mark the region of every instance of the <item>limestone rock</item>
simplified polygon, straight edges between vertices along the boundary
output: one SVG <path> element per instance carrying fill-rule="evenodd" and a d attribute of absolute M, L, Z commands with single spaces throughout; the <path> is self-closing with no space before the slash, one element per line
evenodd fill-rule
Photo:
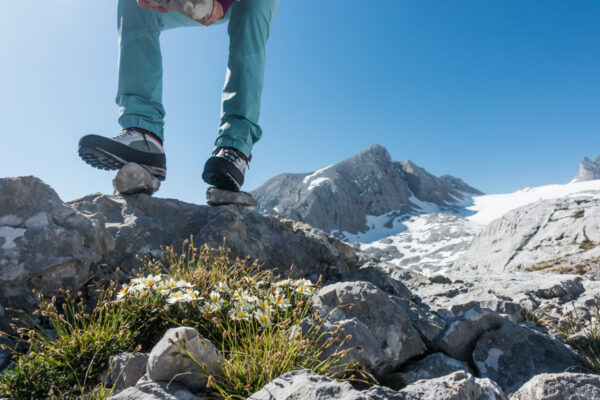
<path fill-rule="evenodd" d="M 362 364 L 378 375 L 382 375 L 402 365 L 406 360 L 424 353 L 426 348 L 418 333 L 411 323 L 409 317 L 404 308 L 394 302 L 390 296 L 369 282 L 341 282 L 323 287 L 313 297 L 314 309 L 324 316 L 338 306 L 346 304 L 354 304 L 351 308 L 338 309 L 330 313 L 327 321 L 340 323 L 340 338 L 352 335 L 347 347 L 358 347 L 363 350 L 353 350 L 349 352 L 347 361 L 356 361 Z"/>
<path fill-rule="evenodd" d="M 199 337 L 197 330 L 188 327 L 170 328 L 158 343 L 153 348 L 148 358 L 147 369 L 149 379 L 156 381 L 164 381 L 168 382 L 172 380 L 185 386 L 193 392 L 197 392 L 206 388 L 208 376 L 218 374 L 224 361 L 222 355 L 210 341 Z M 184 352 L 183 348 L 188 351 L 197 363 L 193 362 Z"/>
<path fill-rule="evenodd" d="M 160 181 L 155 177 L 146 169 L 138 164 L 134 163 L 128 163 L 120 169 L 113 181 L 113 186 L 116 194 L 129 195 L 143 193 L 151 195 L 158 191 L 160 187 Z"/>
<path fill-rule="evenodd" d="M 174 382 L 155 382 L 147 381 L 126 389 L 111 397 L 107 400 L 208 400 L 207 398 L 194 395 L 185 387 Z"/>
<path fill-rule="evenodd" d="M 588 374 L 570 373 L 557 373 L 555 374 L 541 374 L 535 376 L 521 387 L 518 391 L 511 396 L 510 400 L 557 400 L 570 399 L 574 400 L 593 399 L 600 399 L 600 376 Z"/>
<path fill-rule="evenodd" d="M 404 395 L 407 400 L 438 400 L 442 399 L 447 400 L 506 400 L 506 397 L 498 385 L 489 379 L 476 378 L 464 371 L 458 371 L 446 376 L 438 378 L 426 380 L 421 380 L 409 385 L 399 392 Z"/>
<path fill-rule="evenodd" d="M 402 372 L 396 374 L 407 385 L 422 379 L 432 379 L 442 377 L 453 373 L 457 371 L 463 371 L 472 374 L 474 373 L 469 366 L 464 362 L 450 357 L 442 353 L 434 353 L 421 360 L 407 364 L 402 368 Z"/>
<path fill-rule="evenodd" d="M 499 328 L 503 323 L 503 318 L 493 311 L 485 309 L 471 309 L 459 319 L 451 323 L 447 328 L 433 344 L 433 347 L 444 352 L 454 358 L 464 361 L 470 361 L 472 353 L 477 342 L 483 333 L 491 329 Z"/>
<path fill-rule="evenodd" d="M 205 243 L 212 247 L 222 246 L 225 238 L 232 257 L 257 259 L 268 268 L 277 268 L 284 276 L 294 263 L 296 275 L 307 276 L 316 281 L 321 275 L 325 278 L 341 274 L 357 264 L 358 255 L 354 248 L 308 225 L 271 216 L 264 216 L 253 210 L 233 205 L 217 207 L 195 205 L 175 200 L 154 198 L 144 194 L 125 196 L 90 195 L 70 203 L 77 211 L 89 213 L 100 213 L 106 217 L 108 231 L 115 241 L 115 249 L 102 258 L 102 263 L 129 268 L 140 265 L 135 255 L 161 257 L 161 246 L 172 245 L 177 249 L 183 241 L 193 235 L 197 247 Z"/>
<path fill-rule="evenodd" d="M 1 371 L 6 367 L 7 367 L 11 360 L 12 356 L 12 351 L 5 349 L 0 348 L 0 371 Z M 0 345 L 10 346 L 8 347 L 14 348 L 15 343 L 8 338 L 4 336 L 0 336 Z"/>
<path fill-rule="evenodd" d="M 342 275 L 340 280 L 345 282 L 360 281 L 369 282 L 388 293 L 406 299 L 410 299 L 412 295 L 407 287 L 402 282 L 402 281 L 393 277 L 388 273 L 382 269 L 372 265 L 368 265 L 357 269 L 348 271 L 343 274 Z"/>
<path fill-rule="evenodd" d="M 54 190 L 35 177 L 0 178 L 0 302 L 4 307 L 22 308 L 30 311 L 37 301 L 31 292 L 33 288 L 52 297 L 59 288 L 76 290 L 92 276 L 91 265 L 97 262 L 115 246 L 112 239 L 106 230 L 104 217 L 98 213 L 81 212 L 63 203 Z M 0 329 L 5 325 L 0 320 Z"/>
<path fill-rule="evenodd" d="M 146 368 L 148 359 L 148 354 L 144 353 L 121 353 L 114 356 L 109 360 L 109 368 L 106 381 L 107 387 L 114 387 L 113 393 L 116 393 L 135 385 L 146 372 Z"/>
<path fill-rule="evenodd" d="M 597 222 L 600 218 L 600 199 L 597 192 L 592 194 L 541 201 L 515 209 L 489 224 L 475 239 L 467 251 L 455 264 L 455 268 L 465 270 L 483 269 L 496 272 L 526 270 L 547 270 L 560 267 L 573 268 L 578 263 L 584 263 L 600 256 L 600 226 Z"/>
<path fill-rule="evenodd" d="M 385 399 L 394 400 L 409 400 L 398 392 L 392 390 L 384 387 L 376 386 L 364 391 L 355 390 L 348 382 L 339 382 L 316 374 L 309 369 L 293 371 L 285 374 L 264 386 L 261 390 L 248 397 L 248 400 L 294 400 L 298 399 L 307 400 L 333 399 L 344 400 L 381 400 Z"/>
<path fill-rule="evenodd" d="M 206 192 L 207 202 L 208 205 L 213 206 L 227 205 L 232 204 L 247 207 L 253 207 L 257 204 L 255 200 L 250 193 L 239 191 L 241 192 L 237 192 L 226 190 L 221 189 L 214 187 L 209 187 Z"/>
<path fill-rule="evenodd" d="M 600 155 L 594 160 L 592 160 L 587 157 L 583 158 L 580 164 L 578 173 L 575 177 L 570 183 L 581 182 L 593 180 L 600 179 Z"/>
<path fill-rule="evenodd" d="M 436 177 L 409 161 L 394 162 L 385 148 L 379 145 L 371 145 L 362 152 L 336 164 L 308 174 L 283 174 L 272 178 L 252 193 L 258 203 L 258 208 L 264 213 L 276 214 L 310 224 L 327 232 L 337 231 L 338 236 L 343 238 L 343 232 L 354 234 L 367 230 L 366 215 L 377 216 L 393 212 L 389 217 L 390 221 L 407 212 L 421 209 L 418 204 L 419 200 L 434 203 L 442 209 L 450 209 L 457 201 L 481 192 L 467 185 L 459 179 L 447 176 Z"/>
<path fill-rule="evenodd" d="M 394 301 L 402 307 L 407 313 L 411 322 L 420 335 L 423 341 L 429 346 L 447 326 L 447 322 L 436 313 L 431 311 L 426 305 L 416 303 L 407 299 L 394 297 Z"/>
<path fill-rule="evenodd" d="M 479 340 L 473 353 L 473 360 L 480 376 L 490 378 L 507 392 L 513 392 L 519 389 L 523 384 L 536 375 L 544 373 L 556 373 L 566 371 L 577 371 L 582 365 L 583 361 L 576 353 L 564 344 L 541 333 L 515 324 L 507 321 L 498 329 L 486 332 Z"/>

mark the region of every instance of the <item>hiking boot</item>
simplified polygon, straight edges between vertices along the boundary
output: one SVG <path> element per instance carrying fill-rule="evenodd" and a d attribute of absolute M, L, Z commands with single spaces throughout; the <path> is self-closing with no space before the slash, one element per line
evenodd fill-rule
<path fill-rule="evenodd" d="M 239 191 L 244 181 L 245 172 L 248 167 L 248 158 L 242 153 L 236 149 L 228 147 L 219 147 L 213 152 L 213 156 L 207 160 L 204 167 L 204 171 L 202 177 L 204 181 L 220 189 L 235 191 Z"/>
<path fill-rule="evenodd" d="M 161 181 L 164 181 L 166 177 L 166 159 L 161 141 L 155 135 L 148 131 L 140 128 L 126 128 L 119 135 L 109 138 L 97 135 L 87 135 L 82 137 L 79 142 L 79 156 L 88 164 L 99 169 L 112 170 L 117 170 L 121 168 L 126 164 L 130 162 L 136 163 L 147 169 L 150 173 Z"/>

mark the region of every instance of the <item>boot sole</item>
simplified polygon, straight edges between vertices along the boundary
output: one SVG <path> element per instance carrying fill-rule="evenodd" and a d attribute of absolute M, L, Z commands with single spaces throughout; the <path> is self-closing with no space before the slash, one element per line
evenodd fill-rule
<path fill-rule="evenodd" d="M 95 168 L 106 170 L 117 170 L 121 168 L 129 162 L 134 162 L 145 168 L 154 176 L 161 181 L 166 180 L 166 159 L 164 155 L 152 154 L 146 153 L 133 149 L 100 136 L 92 135 L 87 135 L 80 140 L 78 152 L 83 161 Z M 115 154 L 116 152 L 127 153 L 127 160 Z"/>

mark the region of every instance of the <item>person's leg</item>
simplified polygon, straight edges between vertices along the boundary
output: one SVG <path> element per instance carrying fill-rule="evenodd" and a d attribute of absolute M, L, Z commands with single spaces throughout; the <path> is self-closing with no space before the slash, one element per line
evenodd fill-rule
<path fill-rule="evenodd" d="M 279 5 L 279 0 L 243 0 L 234 3 L 229 11 L 229 20 L 228 31 L 230 38 L 229 58 L 226 79 L 222 97 L 221 123 L 219 129 L 219 135 L 215 143 L 216 147 L 231 147 L 240 151 L 249 159 L 253 145 L 262 137 L 262 131 L 258 123 L 264 75 L 266 53 L 265 48 L 269 34 L 270 24 Z"/>
<path fill-rule="evenodd" d="M 162 13 L 146 8 L 139 7 L 136 0 L 118 0 L 118 9 L 119 55 L 118 74 L 118 86 L 116 102 L 119 107 L 119 123 L 124 128 L 138 127 L 150 131 L 163 140 L 163 131 L 165 111 L 162 102 L 162 59 L 159 38 L 161 31 L 180 26 L 201 26 L 201 24 L 176 12 Z"/>

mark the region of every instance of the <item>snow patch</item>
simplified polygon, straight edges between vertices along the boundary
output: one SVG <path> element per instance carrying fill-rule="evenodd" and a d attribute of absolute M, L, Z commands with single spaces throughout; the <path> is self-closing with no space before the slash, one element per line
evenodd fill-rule
<path fill-rule="evenodd" d="M 320 177 L 310 181 L 310 183 L 307 190 L 310 191 L 314 189 L 320 185 L 322 183 L 327 181 L 331 181 L 330 178 L 322 177 Z"/>
<path fill-rule="evenodd" d="M 311 174 L 306 176 L 303 180 L 303 184 L 309 184 L 310 181 L 314 178 L 326 171 L 328 169 L 332 167 L 334 165 L 330 165 L 326 167 L 316 171 L 315 172 Z"/>
<path fill-rule="evenodd" d="M 571 183 L 562 185 L 551 185 L 536 187 L 530 187 L 524 188 L 513 193 L 477 196 L 473 197 L 473 205 L 465 209 L 473 214 L 466 218 L 476 226 L 483 226 L 488 224 L 494 220 L 501 217 L 512 210 L 528 204 L 542 200 L 583 195 L 587 194 L 584 192 L 600 190 L 600 180 Z"/>

